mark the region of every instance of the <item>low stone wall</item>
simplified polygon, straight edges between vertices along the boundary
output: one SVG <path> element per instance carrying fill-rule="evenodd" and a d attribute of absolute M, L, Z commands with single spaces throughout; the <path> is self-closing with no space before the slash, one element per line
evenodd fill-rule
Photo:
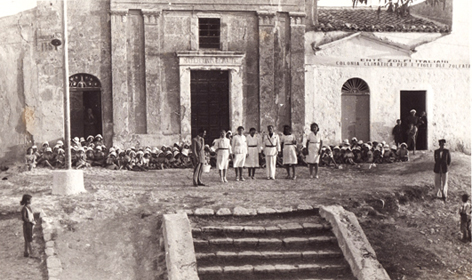
<path fill-rule="evenodd" d="M 354 213 L 347 211 L 342 206 L 321 206 L 319 209 L 319 214 L 331 224 L 333 233 L 334 233 L 338 241 L 340 247 L 343 252 L 345 258 L 348 262 L 355 277 L 359 280 L 390 280 L 389 276 L 381 264 L 378 262 L 376 254 L 364 233 Z"/>
<path fill-rule="evenodd" d="M 190 223 L 186 214 L 182 213 L 180 214 L 167 214 L 163 215 L 163 226 L 166 255 L 166 259 L 168 278 L 170 280 L 180 280 L 184 279 L 189 280 L 199 280 L 196 264 L 196 259 Z"/>

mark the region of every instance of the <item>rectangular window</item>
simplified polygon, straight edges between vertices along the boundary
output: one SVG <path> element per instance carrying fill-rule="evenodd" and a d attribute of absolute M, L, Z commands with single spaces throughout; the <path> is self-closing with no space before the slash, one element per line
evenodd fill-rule
<path fill-rule="evenodd" d="M 220 18 L 199 18 L 199 48 L 210 49 L 220 49 Z"/>

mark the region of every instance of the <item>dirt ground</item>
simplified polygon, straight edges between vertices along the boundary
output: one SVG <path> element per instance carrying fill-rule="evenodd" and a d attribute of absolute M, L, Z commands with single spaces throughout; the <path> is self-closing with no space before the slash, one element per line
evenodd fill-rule
<path fill-rule="evenodd" d="M 338 204 L 355 213 L 383 265 L 392 279 L 472 279 L 472 245 L 460 241 L 458 209 L 461 195 L 471 191 L 471 156 L 453 152 L 449 186 L 449 200 L 446 204 L 434 198 L 432 152 L 418 152 L 410 162 L 378 165 L 369 169 L 369 164 L 341 169 L 321 168 L 320 179 L 308 179 L 307 167 L 298 167 L 297 181 L 281 179 L 286 175 L 283 169 L 277 169 L 277 181 L 266 181 L 264 170 L 256 170 L 257 180 L 234 181 L 234 170 L 229 170 L 230 183 L 219 183 L 217 171 L 213 170 L 208 174 L 204 174 L 204 181 L 209 186 L 196 188 L 191 185 L 192 169 L 141 172 L 117 171 L 96 168 L 84 170 L 87 193 L 66 197 L 51 195 L 52 170 L 38 169 L 31 172 L 18 172 L 18 168 L 10 167 L 9 171 L 0 173 L 0 212 L 8 216 L 17 212 L 22 194 L 29 193 L 33 195 L 33 208 L 44 212 L 55 220 L 58 229 L 55 235 L 57 253 L 63 264 L 63 271 L 59 279 L 165 279 L 165 259 L 159 243 L 160 215 L 180 209 L 193 209 L 199 207 L 215 208 L 240 206 L 251 208 L 262 206 L 277 208 L 302 204 Z M 17 270 L 29 261 L 19 257 L 22 253 L 22 238 L 13 235 L 7 241 L 16 238 L 17 245 L 4 247 L 2 242 L 0 262 L 7 261 L 11 264 L 0 268 L 0 271 L 9 270 L 7 279 L 15 279 Z M 39 259 L 36 265 L 39 280 L 44 265 Z M 21 226 L 21 221 L 8 219 L 17 227 Z M 0 219 L 0 229 L 4 228 L 4 220 Z"/>

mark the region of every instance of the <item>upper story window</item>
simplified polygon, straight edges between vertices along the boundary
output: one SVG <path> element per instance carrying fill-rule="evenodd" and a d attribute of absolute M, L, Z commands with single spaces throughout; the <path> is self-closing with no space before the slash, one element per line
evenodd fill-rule
<path fill-rule="evenodd" d="M 199 18 L 199 48 L 210 49 L 220 49 L 220 18 Z"/>

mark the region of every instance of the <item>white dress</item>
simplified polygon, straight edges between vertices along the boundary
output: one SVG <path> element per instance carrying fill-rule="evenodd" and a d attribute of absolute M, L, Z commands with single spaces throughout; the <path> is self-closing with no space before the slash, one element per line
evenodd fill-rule
<path fill-rule="evenodd" d="M 308 137 L 307 141 L 309 142 L 308 145 L 308 154 L 306 158 L 306 162 L 310 164 L 312 164 L 319 163 L 320 155 L 319 156 L 319 151 L 321 147 L 321 137 L 319 131 L 316 135 L 312 132 L 311 132 Z"/>
<path fill-rule="evenodd" d="M 293 135 L 284 135 L 283 134 L 281 142 L 285 145 L 283 145 L 283 164 L 297 164 L 298 162 L 296 150 L 296 144 L 293 144 L 293 141 L 296 140 L 295 136 Z"/>
<path fill-rule="evenodd" d="M 220 138 L 216 140 L 215 141 L 214 147 L 217 152 L 217 163 L 216 168 L 219 170 L 228 169 L 229 161 L 229 156 L 231 153 L 231 146 L 230 141 L 229 139 L 225 137 L 226 138 Z"/>
<path fill-rule="evenodd" d="M 252 168 L 259 167 L 259 154 L 261 150 L 261 145 L 259 137 L 255 134 L 253 138 L 250 134 L 246 138 L 247 142 L 248 156 L 246 159 L 245 163 L 245 167 Z"/>
<path fill-rule="evenodd" d="M 247 143 L 246 136 L 242 135 L 234 135 L 232 141 L 232 153 L 234 154 L 233 163 L 233 167 L 236 168 L 241 168 L 245 166 L 246 155 L 248 151 L 247 150 Z"/>

